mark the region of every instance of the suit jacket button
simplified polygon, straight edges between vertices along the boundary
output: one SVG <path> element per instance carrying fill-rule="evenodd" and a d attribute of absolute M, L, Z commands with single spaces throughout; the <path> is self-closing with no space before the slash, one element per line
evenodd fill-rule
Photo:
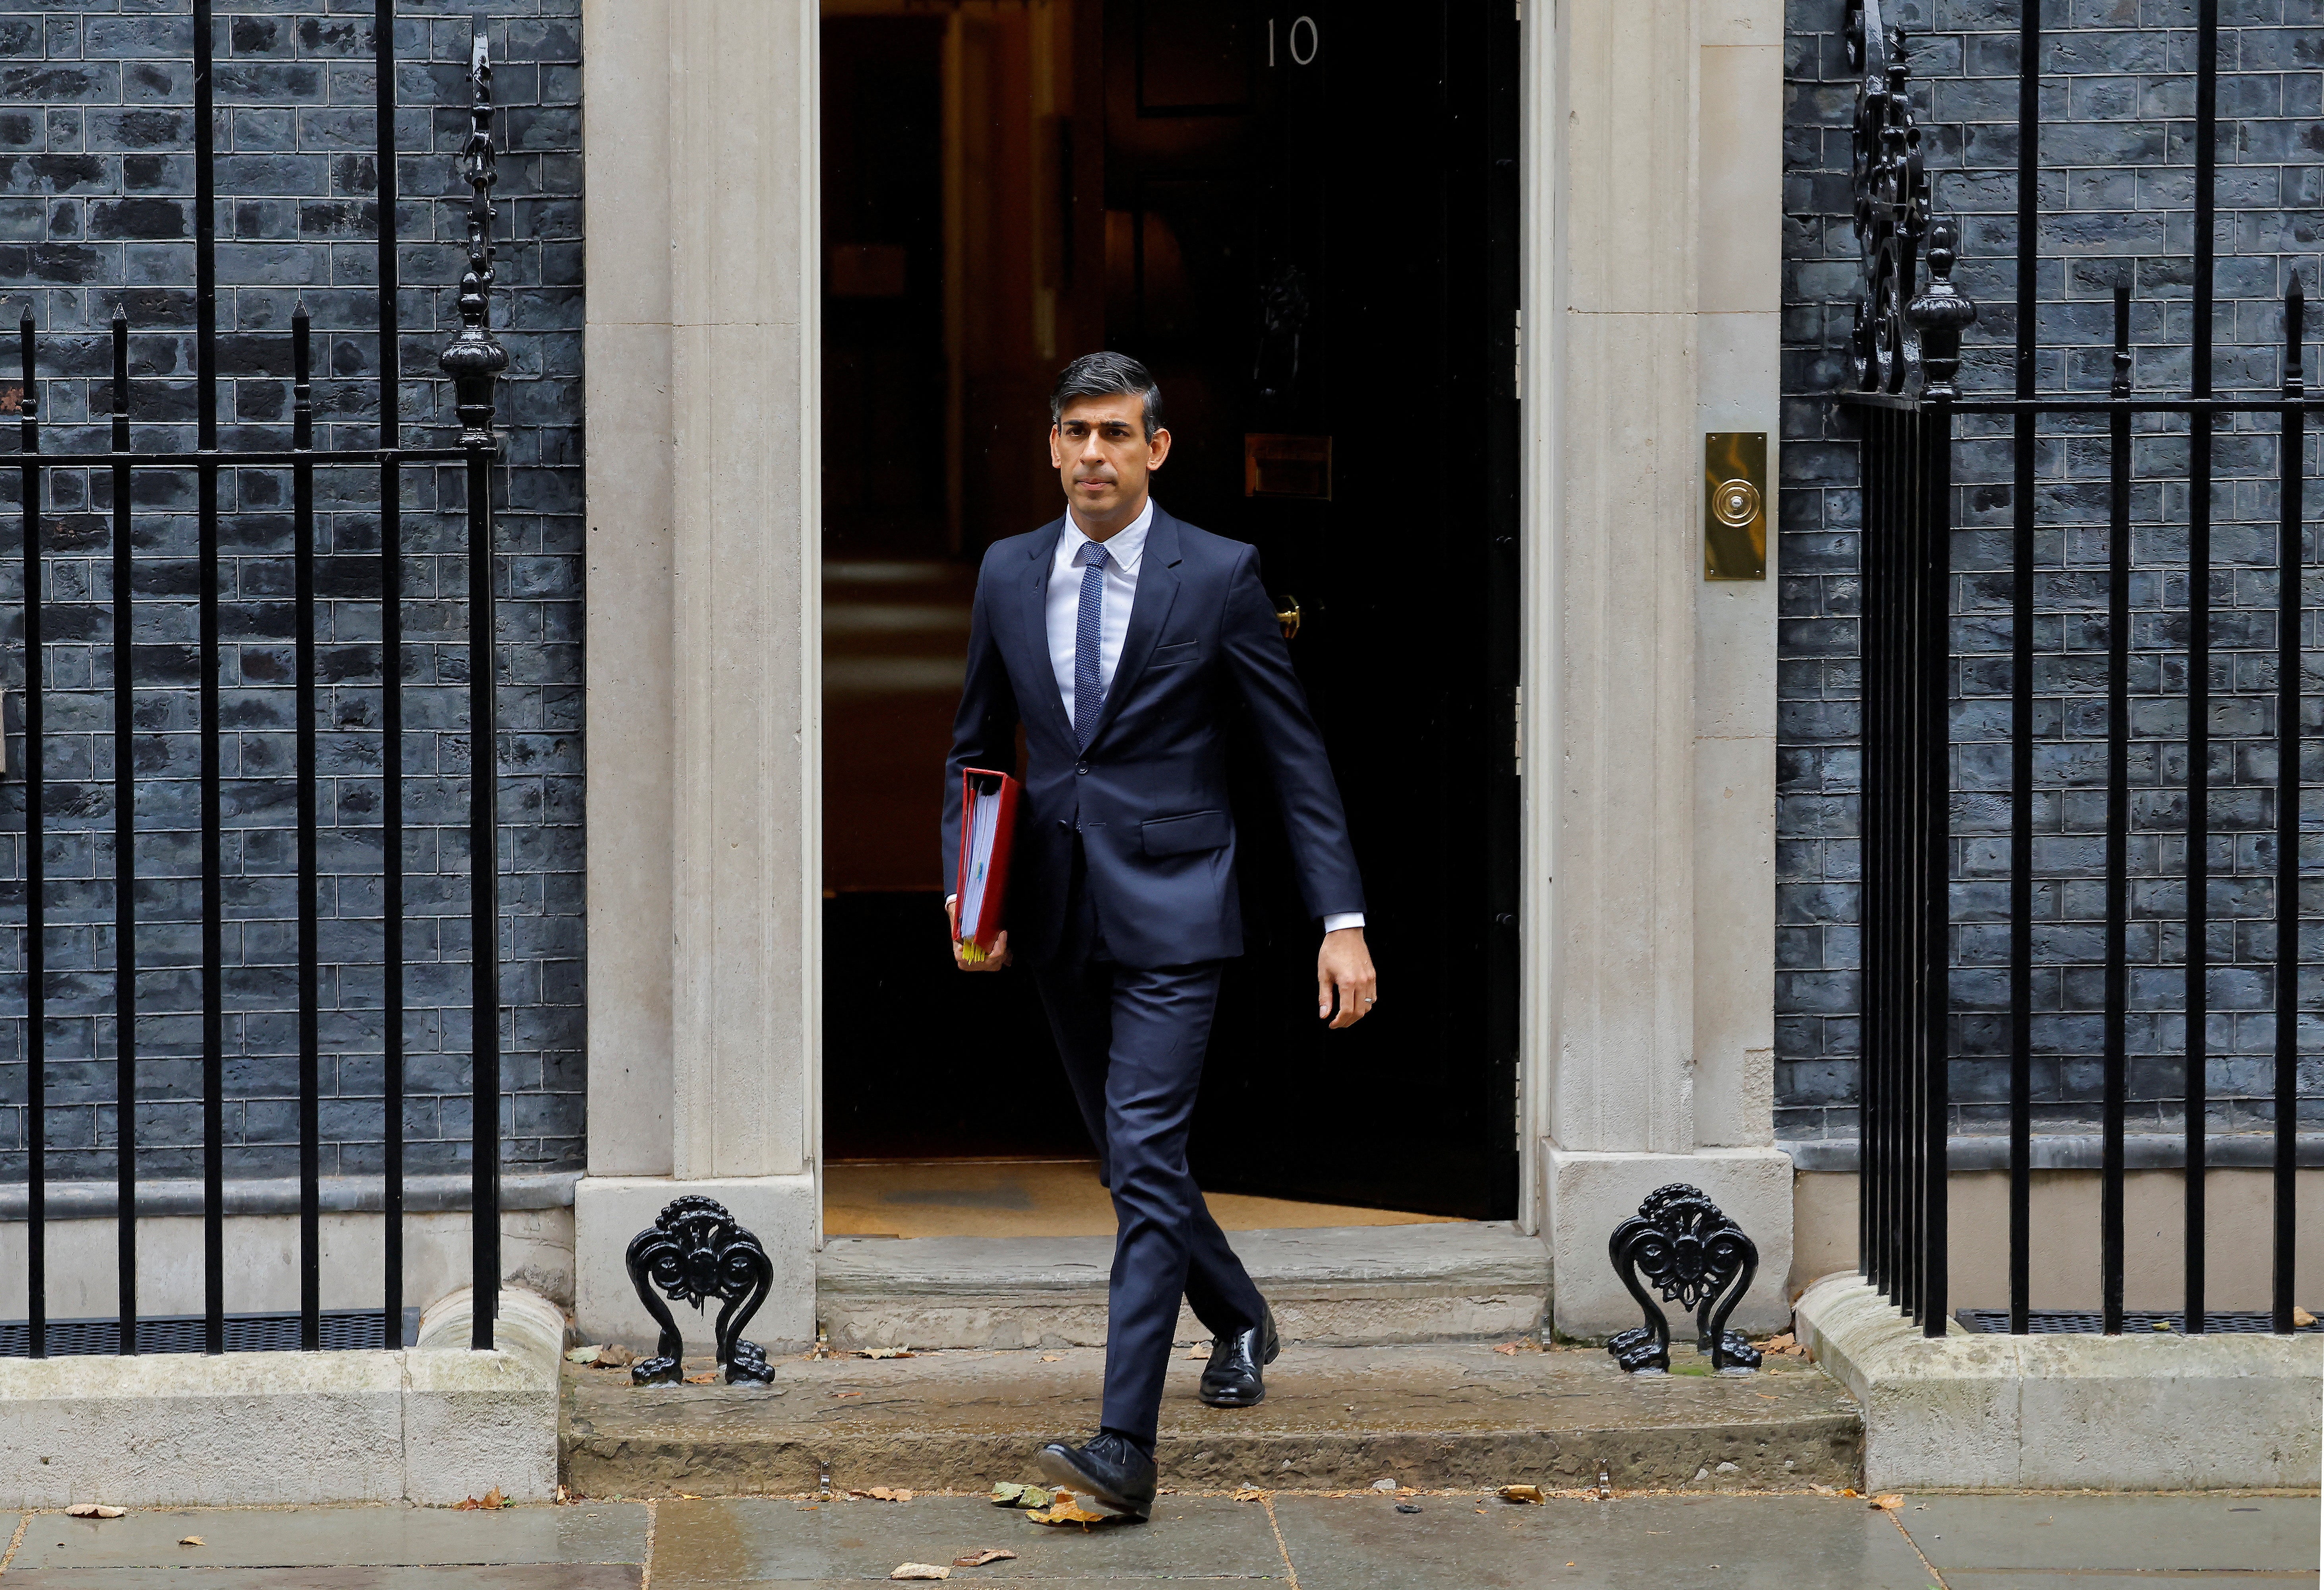
<path fill-rule="evenodd" d="M 1076 765 L 1075 771 L 1078 775 L 1085 775 L 1090 772 L 1090 768 L 1086 762 Z"/>

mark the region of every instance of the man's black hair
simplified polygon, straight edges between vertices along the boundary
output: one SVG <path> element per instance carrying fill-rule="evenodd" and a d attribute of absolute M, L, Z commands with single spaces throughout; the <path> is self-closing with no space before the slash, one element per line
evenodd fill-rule
<path fill-rule="evenodd" d="M 1063 369 L 1052 392 L 1049 405 L 1053 426 L 1059 422 L 1065 406 L 1078 398 L 1135 394 L 1142 398 L 1145 438 L 1150 444 L 1161 426 L 1161 402 L 1157 383 L 1143 365 L 1127 356 L 1102 350 L 1074 359 Z"/>

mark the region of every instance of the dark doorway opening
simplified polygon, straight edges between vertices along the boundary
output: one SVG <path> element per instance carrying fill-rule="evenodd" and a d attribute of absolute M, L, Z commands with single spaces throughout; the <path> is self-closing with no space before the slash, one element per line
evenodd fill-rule
<path fill-rule="evenodd" d="M 1237 800 L 1250 953 L 1231 971 L 1194 1138 L 1198 1174 L 1215 1189 L 1476 1217 L 1516 1210 L 1517 809 L 1514 742 L 1517 656 L 1517 25 L 1448 0 L 1397 8 L 1272 12 L 1255 0 L 834 1 L 825 19 L 825 1154 L 832 1160 L 1088 1152 L 1027 978 L 956 974 L 945 948 L 934 834 L 976 560 L 988 544 L 1061 513 L 1044 445 L 1047 386 L 1065 359 L 1102 346 L 1134 354 L 1157 373 L 1176 446 L 1156 496 L 1183 520 L 1259 546 L 1269 587 L 1299 620 L 1292 652 L 1333 749 L 1365 875 L 1383 1003 L 1360 1028 L 1327 1034 L 1314 1019 L 1314 926 L 1302 916 L 1263 784 Z"/>

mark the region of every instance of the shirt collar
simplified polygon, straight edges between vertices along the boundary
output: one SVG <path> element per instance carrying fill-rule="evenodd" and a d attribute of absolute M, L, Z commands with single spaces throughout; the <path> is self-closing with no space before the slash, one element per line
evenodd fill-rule
<path fill-rule="evenodd" d="M 1156 509 L 1150 495 L 1138 517 L 1128 526 L 1102 543 L 1111 562 L 1126 574 L 1135 574 L 1142 555 L 1143 548 Z M 1069 513 L 1065 519 L 1059 550 L 1062 566 L 1071 568 L 1082 546 L 1090 541 Z"/>

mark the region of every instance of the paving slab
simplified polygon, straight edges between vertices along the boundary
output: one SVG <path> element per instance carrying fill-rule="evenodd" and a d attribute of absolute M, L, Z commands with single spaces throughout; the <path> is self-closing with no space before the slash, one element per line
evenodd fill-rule
<path fill-rule="evenodd" d="M 1780 1358 L 1754 1376 L 1625 1376 L 1601 1351 L 1499 1354 L 1480 1343 L 1369 1347 L 1287 1347 L 1268 1375 L 1268 1399 L 1256 1410 L 1219 1410 L 1196 1400 L 1200 1362 L 1176 1357 L 1167 1379 L 1157 1455 L 1166 1484 L 1190 1489 L 1346 1489 L 1388 1474 L 1415 1487 L 1486 1486 L 1517 1481 L 1566 1487 L 1596 1484 L 1601 1467 L 1616 1488 L 1795 1489 L 1856 1484 L 1862 1431 L 1854 1405 L 1837 1384 L 1801 1360 Z M 772 1386 L 631 1387 L 623 1373 L 569 1369 L 565 1395 L 565 1481 L 576 1493 L 596 1496 L 781 1494 L 882 1485 L 966 1493 L 1001 1479 L 1032 1479 L 1030 1456 L 1041 1442 L 1097 1428 L 1102 1375 L 1102 1349 L 1056 1351 L 948 1352 L 902 1359 L 780 1359 Z M 1683 1352 L 1679 1369 L 1708 1368 Z"/>
<path fill-rule="evenodd" d="M 646 1558 L 647 1516 L 641 1504 L 603 1502 L 582 1507 L 522 1506 L 484 1512 L 385 1505 L 282 1509 L 136 1510 L 118 1520 L 75 1519 L 60 1513 L 34 1514 L 5 1578 L 9 1590 L 35 1573 L 151 1568 L 180 1575 L 169 1582 L 191 1586 L 182 1573 L 194 1569 L 365 1567 L 555 1564 L 640 1565 Z M 199 1548 L 177 1544 L 189 1534 L 203 1538 Z"/>
<path fill-rule="evenodd" d="M 640 1565 L 499 1565 L 205 1568 L 168 1568 L 10 1570 L 5 1579 L 10 1590 L 641 1590 L 643 1571 Z"/>
<path fill-rule="evenodd" d="M 2029 1585 L 2026 1570 L 2074 1571 L 2079 1584 L 2105 1570 L 2142 1574 L 2299 1572 L 2313 1584 L 2319 1552 L 2319 1502 L 2315 1496 L 2245 1495 L 2215 1493 L 2172 1495 L 1910 1495 L 1895 1516 L 1922 1551 L 1944 1575 L 2003 1573 Z"/>
<path fill-rule="evenodd" d="M 2222 1570 L 2217 1573 L 2123 1574 L 2083 1570 L 2048 1572 L 2006 1569 L 1944 1570 L 1945 1583 L 1953 1590 L 2196 1590 L 2204 1586 L 2245 1585 L 2250 1590 L 2292 1590 L 2295 1586 L 2318 1585 L 2316 1570 Z"/>
<path fill-rule="evenodd" d="M 1277 1496 L 1273 1502 L 1290 1561 L 1302 1585 L 1341 1590 L 1471 1590 L 1563 1585 L 1609 1590 L 1927 1590 L 1932 1582 L 1917 1555 L 1891 1521 L 1856 1501 L 1816 1496 L 1714 1496 L 1618 1497 L 1606 1503 L 1555 1497 L 1545 1504 L 1517 1506 L 1485 1498 L 1424 1496 L 1410 1499 L 1419 1514 L 1397 1513 L 1393 1500 Z"/>
<path fill-rule="evenodd" d="M 1061 1530 L 1032 1523 L 1025 1515 L 973 1497 L 918 1497 L 903 1503 L 846 1500 L 817 1504 L 768 1499 L 663 1502 L 659 1505 L 653 1581 L 656 1590 L 738 1590 L 752 1585 L 837 1583 L 881 1579 L 907 1560 L 948 1566 L 957 1557 L 992 1546 L 1013 1549 L 1019 1557 L 955 1575 L 954 1582 L 1205 1580 L 1283 1579 L 1285 1564 L 1264 1505 L 1212 1497 L 1164 1496 L 1157 1502 L 1153 1521 Z"/>

